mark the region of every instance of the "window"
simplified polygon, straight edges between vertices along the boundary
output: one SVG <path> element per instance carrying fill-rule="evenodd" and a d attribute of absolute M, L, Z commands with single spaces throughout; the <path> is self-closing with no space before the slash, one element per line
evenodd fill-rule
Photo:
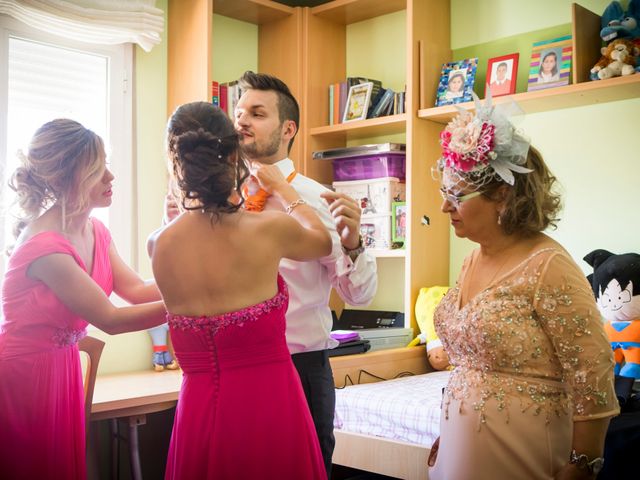
<path fill-rule="evenodd" d="M 52 119 L 64 117 L 76 120 L 100 135 L 105 143 L 109 165 L 115 176 L 113 203 L 109 209 L 95 210 L 93 214 L 109 226 L 119 251 L 125 262 L 132 264 L 132 222 L 131 207 L 133 203 L 132 128 L 132 100 L 131 89 L 132 45 L 94 46 L 66 40 L 36 31 L 10 18 L 0 15 L 0 193 L 2 210 L 0 236 L 0 246 L 3 250 L 14 242 L 12 231 L 14 219 L 7 210 L 14 198 L 14 193 L 6 184 L 17 163 L 15 152 L 19 149 L 25 150 L 32 135 L 39 126 Z M 0 264 L 0 273 L 4 273 L 7 258 L 3 255 Z"/>

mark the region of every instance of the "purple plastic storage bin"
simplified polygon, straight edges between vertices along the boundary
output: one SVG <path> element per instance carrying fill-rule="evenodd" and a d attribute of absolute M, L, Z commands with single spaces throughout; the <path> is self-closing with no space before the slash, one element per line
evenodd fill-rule
<path fill-rule="evenodd" d="M 403 181 L 405 180 L 405 153 L 382 153 L 372 155 L 349 158 L 337 158 L 332 160 L 334 175 L 334 181 L 349 181 L 388 177 L 395 177 Z"/>

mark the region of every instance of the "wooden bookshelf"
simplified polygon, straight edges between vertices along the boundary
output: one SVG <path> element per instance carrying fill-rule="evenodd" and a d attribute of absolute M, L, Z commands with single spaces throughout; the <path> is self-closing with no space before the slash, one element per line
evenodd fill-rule
<path fill-rule="evenodd" d="M 346 25 L 374 18 L 406 9 L 406 0 L 338 0 L 311 8 L 312 15 L 337 23 Z"/>
<path fill-rule="evenodd" d="M 527 114 L 545 112 L 596 104 L 613 102 L 636 98 L 640 98 L 640 74 L 634 74 L 629 76 L 612 78 L 607 80 L 589 81 L 577 84 L 504 96 L 492 100 L 494 105 L 505 104 L 513 101 Z M 444 106 L 418 110 L 418 117 L 442 124 L 448 123 L 458 112 L 454 105 Z M 470 110 L 475 110 L 474 102 L 465 102 L 457 106 Z"/>
<path fill-rule="evenodd" d="M 332 162 L 313 160 L 311 152 L 341 147 L 374 137 L 405 134 L 406 154 L 407 246 L 405 250 L 373 251 L 374 256 L 381 258 L 397 258 L 398 267 L 404 269 L 403 303 L 408 325 L 416 326 L 413 309 L 420 287 L 449 283 L 449 223 L 438 220 L 441 202 L 436 182 L 432 181 L 429 170 L 432 160 L 440 155 L 439 134 L 443 126 L 458 112 L 454 106 L 423 108 L 435 98 L 441 64 L 451 60 L 450 36 L 451 16 L 449 0 L 335 0 L 313 8 L 289 7 L 270 0 L 169 0 L 169 82 L 168 105 L 170 111 L 178 104 L 188 101 L 208 99 L 211 55 L 216 53 L 211 44 L 211 16 L 215 13 L 258 25 L 258 70 L 278 76 L 288 84 L 301 106 L 300 130 L 291 155 L 298 171 L 324 184 L 333 183 Z M 405 99 L 407 113 L 328 126 L 328 86 L 347 78 L 346 33 L 348 25 L 402 10 L 406 11 L 405 35 L 406 45 Z M 561 109 L 640 98 L 640 74 L 600 81 L 588 81 L 588 70 L 597 60 L 598 53 L 593 44 L 598 38 L 599 16 L 575 3 L 572 7 L 574 72 L 572 85 L 494 98 L 495 105 L 515 101 L 525 113 L 549 112 Z M 431 225 L 425 227 L 419 222 L 424 214 L 432 219 Z M 473 102 L 459 105 L 473 110 Z M 357 75 L 368 76 L 366 70 Z"/>
<path fill-rule="evenodd" d="M 309 132 L 310 136 L 318 136 L 344 138 L 345 134 L 348 140 L 354 140 L 384 135 L 391 135 L 405 132 L 407 116 L 406 114 L 397 114 L 388 116 L 357 121 L 354 121 L 327 126 L 311 128 Z"/>
<path fill-rule="evenodd" d="M 235 0 L 213 0 L 213 13 L 258 25 L 266 24 L 280 20 L 292 15 L 295 9 L 277 2 L 266 0 L 247 0 L 243 1 Z"/>

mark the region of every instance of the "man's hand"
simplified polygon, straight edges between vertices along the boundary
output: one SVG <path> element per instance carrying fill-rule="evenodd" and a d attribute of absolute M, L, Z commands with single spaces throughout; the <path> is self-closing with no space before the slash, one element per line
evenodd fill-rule
<path fill-rule="evenodd" d="M 353 250 L 358 248 L 360 240 L 360 229 L 361 209 L 357 202 L 349 196 L 342 193 L 328 191 L 321 194 L 321 197 L 325 199 L 329 205 L 329 209 L 335 221 L 337 231 L 340 236 L 341 242 L 344 248 L 348 250 Z"/>

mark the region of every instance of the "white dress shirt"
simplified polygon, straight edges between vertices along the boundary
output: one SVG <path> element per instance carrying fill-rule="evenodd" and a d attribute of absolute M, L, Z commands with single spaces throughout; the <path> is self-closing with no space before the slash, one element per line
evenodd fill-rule
<path fill-rule="evenodd" d="M 328 305 L 331 287 L 335 288 L 343 300 L 352 305 L 365 305 L 371 302 L 377 290 L 377 268 L 375 259 L 365 251 L 354 262 L 344 253 L 336 227 L 326 201 L 319 194 L 328 190 L 317 182 L 298 173 L 290 183 L 306 203 L 314 209 L 331 234 L 333 247 L 331 254 L 318 260 L 302 262 L 286 259 L 282 259 L 279 270 L 288 286 L 290 296 L 289 305 L 286 315 L 286 336 L 290 354 L 334 348 L 339 343 L 331 338 L 332 318 L 331 311 Z M 275 164 L 286 178 L 294 169 L 293 160 L 286 158 Z M 284 210 L 276 199 L 268 198 L 264 209 L 273 210 Z"/>

